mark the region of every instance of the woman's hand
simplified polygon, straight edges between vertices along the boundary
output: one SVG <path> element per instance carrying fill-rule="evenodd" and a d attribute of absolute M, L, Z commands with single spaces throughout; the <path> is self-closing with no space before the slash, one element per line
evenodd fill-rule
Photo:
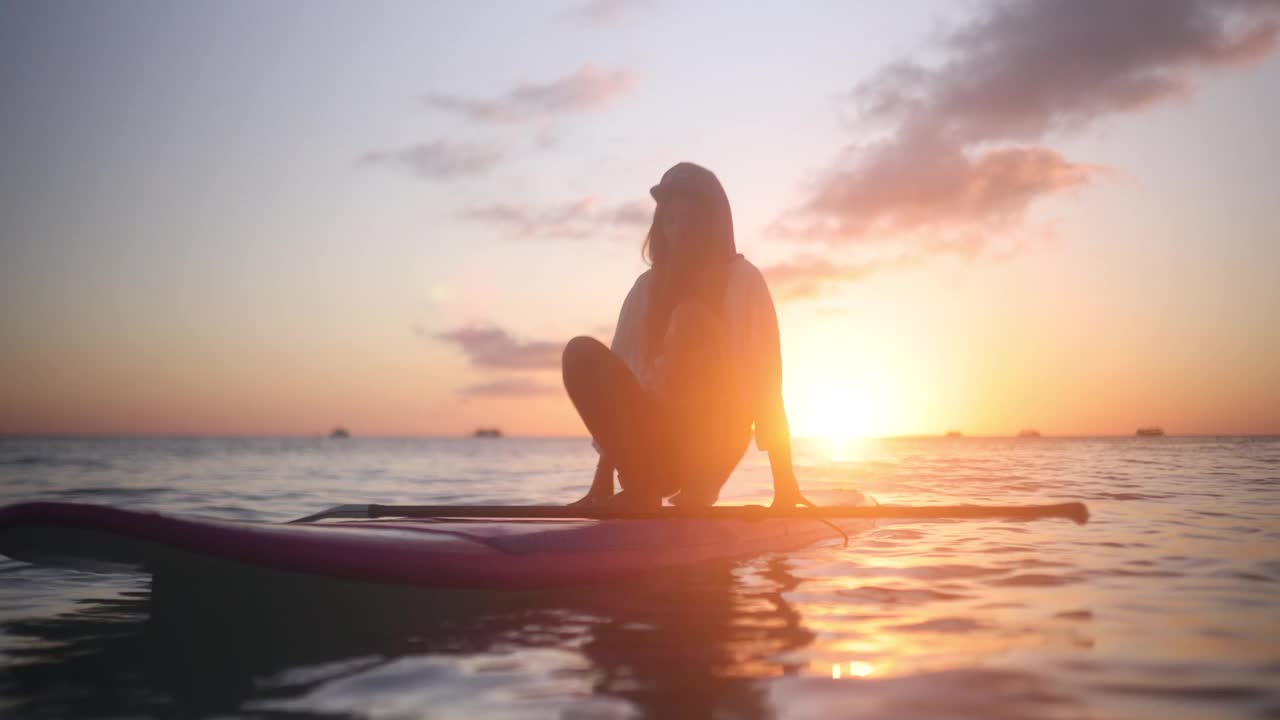
<path fill-rule="evenodd" d="M 782 477 L 775 477 L 774 496 L 771 508 L 778 509 L 785 509 L 799 506 L 816 507 L 813 503 L 803 496 L 800 490 L 798 482 L 794 473 L 782 473 Z"/>
<path fill-rule="evenodd" d="M 792 464 L 789 433 L 776 440 L 769 453 L 774 489 L 774 498 L 770 508 L 785 509 L 798 506 L 817 507 L 802 495 Z"/>
<path fill-rule="evenodd" d="M 797 486 L 783 489 L 775 489 L 774 498 L 770 508 L 777 509 L 785 509 L 798 506 L 813 507 L 817 507 L 810 501 L 804 497 Z"/>

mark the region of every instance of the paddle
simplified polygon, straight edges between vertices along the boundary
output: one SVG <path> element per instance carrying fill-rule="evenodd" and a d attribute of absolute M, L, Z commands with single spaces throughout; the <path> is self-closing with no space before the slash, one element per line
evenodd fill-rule
<path fill-rule="evenodd" d="M 432 505 L 341 505 L 291 522 L 302 523 L 334 518 L 354 518 L 365 519 L 395 517 L 416 518 L 591 519 L 738 519 L 799 518 L 819 520 L 844 519 L 948 519 L 999 518 L 1022 519 L 1065 518 L 1084 525 L 1090 516 L 1087 507 L 1078 501 L 1058 504 L 998 506 L 964 505 L 930 506 L 883 505 L 808 507 L 777 509 L 760 506 L 664 507 L 651 509 L 619 509 L 581 508 L 553 505 L 488 505 L 466 506 Z"/>

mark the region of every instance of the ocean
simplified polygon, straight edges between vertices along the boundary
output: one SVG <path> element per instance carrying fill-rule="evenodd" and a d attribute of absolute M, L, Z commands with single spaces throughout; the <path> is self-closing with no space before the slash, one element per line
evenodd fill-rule
<path fill-rule="evenodd" d="M 654 580 L 554 594 L 403 592 L 386 598 L 374 593 L 355 611 L 324 614 L 327 597 L 315 597 L 294 617 L 267 614 L 212 628 L 203 614 L 166 606 L 145 575 L 100 575 L 0 560 L 0 714 L 5 717 L 534 718 L 1280 718 L 1280 437 L 1158 437 L 1154 438 L 939 438 L 797 443 L 797 475 L 816 501 L 854 488 L 889 504 L 1086 502 L 1093 518 L 1083 526 L 1064 520 L 882 521 L 851 537 Z M 590 480 L 595 455 L 585 439 L 353 439 L 0 438 L 0 504 L 42 499 L 251 520 L 284 521 L 341 503 L 562 503 L 578 498 Z M 768 502 L 768 458 L 752 451 L 729 482 L 721 502 Z"/>

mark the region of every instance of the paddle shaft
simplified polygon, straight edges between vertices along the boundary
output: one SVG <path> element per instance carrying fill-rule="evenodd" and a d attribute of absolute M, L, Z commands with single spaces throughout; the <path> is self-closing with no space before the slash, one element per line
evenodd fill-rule
<path fill-rule="evenodd" d="M 1082 502 L 1045 505 L 991 506 L 967 505 L 931 506 L 880 505 L 864 506 L 803 507 L 776 509 L 759 506 L 665 507 L 650 509 L 609 509 L 582 507 L 526 505 L 491 505 L 469 506 L 445 505 L 368 505 L 368 518 L 399 517 L 543 519 L 740 519 L 799 518 L 820 520 L 841 519 L 916 519 L 1003 518 L 1019 519 L 1064 518 L 1083 524 L 1088 521 L 1088 509 Z"/>

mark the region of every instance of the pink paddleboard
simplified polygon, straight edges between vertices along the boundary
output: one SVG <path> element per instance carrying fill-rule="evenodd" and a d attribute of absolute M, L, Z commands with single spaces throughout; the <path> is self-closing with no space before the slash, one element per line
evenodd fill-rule
<path fill-rule="evenodd" d="M 733 519 L 553 520 L 469 519 L 393 519 L 330 521 L 301 524 L 272 524 L 138 512 L 88 504 L 37 502 L 0 507 L 0 553 L 22 561 L 97 570 L 153 570 L 169 562 L 189 566 L 203 559 L 324 578 L 425 587 L 515 590 L 561 587 L 618 580 L 662 570 L 801 547 L 870 527 L 867 520 L 838 520 L 831 524 L 803 518 Z"/>

